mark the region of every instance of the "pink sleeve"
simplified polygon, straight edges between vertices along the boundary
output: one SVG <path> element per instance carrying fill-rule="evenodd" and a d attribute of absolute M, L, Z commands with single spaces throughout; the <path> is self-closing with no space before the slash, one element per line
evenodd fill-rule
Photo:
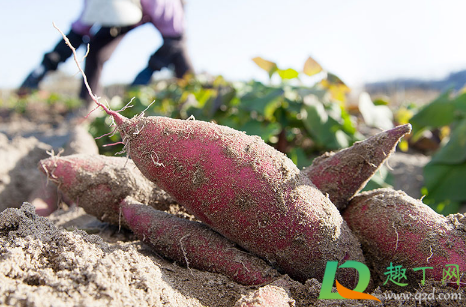
<path fill-rule="evenodd" d="M 87 25 L 83 23 L 82 23 L 80 19 L 79 19 L 74 22 L 73 22 L 71 27 L 74 32 L 76 32 L 76 33 L 84 36 L 85 35 L 90 35 L 90 30 L 92 26 Z"/>
<path fill-rule="evenodd" d="M 93 25 L 88 25 L 83 23 L 81 20 L 81 19 L 83 15 L 87 4 L 87 0 L 84 0 L 83 3 L 83 7 L 80 15 L 78 19 L 72 23 L 71 28 L 76 33 L 84 36 L 85 35 L 90 35 L 90 30 L 92 26 Z"/>
<path fill-rule="evenodd" d="M 144 16 L 143 19 L 148 19 L 160 32 L 163 37 L 174 37 L 181 36 L 185 32 L 184 9 L 181 0 L 141 0 L 141 4 Z"/>

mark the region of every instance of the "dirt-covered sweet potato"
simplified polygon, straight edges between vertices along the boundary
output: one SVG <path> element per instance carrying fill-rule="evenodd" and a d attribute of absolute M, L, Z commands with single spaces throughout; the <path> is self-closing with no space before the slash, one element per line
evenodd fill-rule
<path fill-rule="evenodd" d="M 54 182 L 65 195 L 88 213 L 95 216 L 103 221 L 118 225 L 120 221 L 119 203 L 126 197 L 130 196 L 159 210 L 168 210 L 169 206 L 175 202 L 170 196 L 141 174 L 132 161 L 121 157 L 111 157 L 95 155 L 79 154 L 61 157 L 52 157 L 40 161 L 39 169 L 47 175 L 50 181 Z"/>
<path fill-rule="evenodd" d="M 466 271 L 466 217 L 461 214 L 450 215 L 446 217 L 437 213 L 419 200 L 413 199 L 401 191 L 396 191 L 389 189 L 380 189 L 360 194 L 354 197 L 342 215 L 361 243 L 367 260 L 377 274 L 379 282 L 384 282 L 391 276 L 390 271 L 396 272 L 396 265 L 406 270 L 406 279 L 394 280 L 403 283 L 420 284 L 423 278 L 423 270 L 414 271 L 415 268 L 430 267 L 432 269 L 425 269 L 425 278 L 439 281 L 443 279 L 444 270 L 452 272 L 456 271 L 456 267 L 449 267 L 445 265 L 452 264 L 457 265 L 460 273 Z M 396 286 L 389 280 L 386 285 Z M 454 277 L 453 282 L 458 281 Z M 389 269 L 391 263 L 393 268 Z M 462 282 L 466 281 L 464 276 Z"/>
<path fill-rule="evenodd" d="M 380 133 L 360 142 L 357 142 L 352 146 L 337 152 L 329 152 L 315 159 L 311 165 L 303 169 L 302 173 L 306 175 L 324 194 L 328 194 L 330 199 L 335 205 L 340 210 L 344 209 L 352 197 L 363 188 L 374 174 L 395 149 L 397 144 L 401 137 L 411 131 L 411 125 L 407 124 Z"/>
<path fill-rule="evenodd" d="M 186 220 L 142 204 L 128 196 L 121 204 L 122 218 L 131 230 L 142 240 L 150 245 L 156 253 L 189 267 L 216 273 L 220 273 L 241 284 L 248 285 L 258 285 L 271 282 L 280 274 L 260 258 L 240 249 L 231 241 L 214 231 L 209 227 L 199 222 Z"/>
<path fill-rule="evenodd" d="M 113 117 L 131 158 L 144 175 L 170 194 L 200 220 L 245 249 L 267 260 L 292 277 L 302 281 L 312 277 L 322 279 L 327 261 L 332 260 L 342 263 L 347 260 L 364 261 L 358 242 L 349 229 L 336 208 L 306 177 L 302 176 L 292 161 L 256 136 L 251 136 L 227 127 L 196 120 L 179 120 L 163 117 L 136 117 L 128 120 L 116 112 L 106 109 Z M 342 271 L 338 280 L 351 288 L 357 280 L 355 271 Z"/>
<path fill-rule="evenodd" d="M 332 260 L 342 263 L 349 259 L 363 262 L 363 255 L 357 240 L 351 232 L 334 205 L 312 183 L 307 177 L 302 176 L 291 160 L 265 143 L 258 136 L 250 136 L 230 128 L 198 120 L 179 120 L 162 117 L 146 117 L 142 115 L 128 119 L 99 102 L 87 83 L 85 74 L 80 68 L 91 98 L 111 116 L 123 140 L 125 148 L 137 166 L 145 176 L 170 194 L 200 220 L 245 249 L 265 259 L 293 277 L 302 281 L 312 277 L 322 279 L 327 261 Z M 354 287 L 357 280 L 357 274 L 351 270 L 347 272 L 342 270 L 337 277 L 345 286 Z M 74 48 L 69 44 L 75 56 L 76 61 L 79 66 Z"/>

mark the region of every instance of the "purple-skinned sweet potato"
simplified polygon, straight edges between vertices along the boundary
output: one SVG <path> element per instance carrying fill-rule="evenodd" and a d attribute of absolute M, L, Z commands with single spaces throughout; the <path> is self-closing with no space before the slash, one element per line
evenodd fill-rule
<path fill-rule="evenodd" d="M 258 285 L 272 282 L 280 274 L 260 258 L 240 249 L 231 241 L 214 231 L 209 227 L 199 222 L 186 220 L 142 204 L 129 197 L 121 202 L 122 218 L 127 226 L 142 240 L 151 246 L 156 253 L 173 260 L 185 266 L 211 272 L 223 274 L 234 281 L 244 285 Z"/>
<path fill-rule="evenodd" d="M 176 202 L 170 196 L 141 174 L 132 161 L 121 157 L 111 157 L 95 155 L 77 154 L 63 157 L 52 157 L 40 161 L 39 169 L 47 175 L 50 181 L 54 182 L 67 198 L 83 208 L 87 213 L 95 216 L 103 221 L 118 225 L 120 221 L 119 203 L 126 197 L 130 196 L 159 210 L 168 210 L 170 205 Z"/>
<path fill-rule="evenodd" d="M 324 194 L 328 194 L 330 199 L 335 205 L 340 210 L 344 209 L 352 197 L 362 189 L 374 174 L 395 149 L 398 142 L 403 136 L 411 131 L 411 125 L 407 124 L 380 133 L 360 142 L 357 142 L 352 146 L 337 152 L 330 152 L 316 158 L 310 166 L 303 169 L 302 173 L 310 179 Z"/>
<path fill-rule="evenodd" d="M 80 69 L 91 97 L 113 120 L 129 155 L 144 175 L 168 193 L 200 220 L 245 249 L 265 259 L 293 278 L 303 281 L 314 277 L 322 280 L 327 261 L 332 260 L 342 263 L 348 260 L 365 261 L 358 242 L 331 201 L 316 188 L 308 178 L 302 175 L 292 161 L 256 136 L 251 136 L 227 127 L 196 120 L 179 120 L 162 117 L 143 117 L 143 113 L 135 118 L 128 119 L 99 102 L 87 83 L 85 73 Z M 355 270 L 341 270 L 336 278 L 346 286 L 354 288 L 358 279 Z M 69 44 L 72 50 L 79 68 L 75 49 Z"/>
<path fill-rule="evenodd" d="M 388 275 L 386 273 L 391 262 L 394 266 L 401 265 L 406 271 L 407 280 L 402 278 L 401 282 L 419 284 L 423 278 L 422 270 L 415 272 L 413 268 L 426 267 L 433 267 L 425 270 L 425 279 L 442 280 L 443 270 L 448 270 L 447 264 L 457 264 L 460 272 L 466 272 L 466 217 L 461 214 L 450 215 L 446 217 L 437 213 L 419 200 L 413 199 L 401 191 L 396 191 L 389 189 L 378 189 L 362 193 L 354 197 L 342 215 L 361 243 L 368 262 L 374 268 L 379 282 L 386 282 Z M 387 286 L 394 284 L 388 281 Z M 462 282 L 466 281 L 463 275 Z M 449 272 L 453 272 L 453 266 Z"/>
<path fill-rule="evenodd" d="M 163 117 L 136 117 L 128 120 L 116 112 L 106 109 L 107 113 L 113 117 L 131 158 L 144 175 L 172 196 L 198 219 L 247 250 L 265 259 L 292 277 L 301 281 L 314 277 L 322 280 L 327 261 L 332 260 L 342 263 L 347 260 L 364 261 L 358 242 L 333 204 L 306 177 L 302 176 L 292 161 L 256 136 L 251 136 L 227 127 L 196 120 L 179 120 Z M 354 287 L 357 280 L 354 270 L 342 271 L 337 279 L 349 287 Z"/>

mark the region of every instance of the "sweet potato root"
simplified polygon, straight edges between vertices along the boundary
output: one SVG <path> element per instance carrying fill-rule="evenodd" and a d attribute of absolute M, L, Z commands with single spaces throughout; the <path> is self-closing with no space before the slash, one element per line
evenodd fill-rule
<path fill-rule="evenodd" d="M 379 277 L 379 281 L 386 282 L 388 275 L 386 273 L 391 262 L 393 266 L 402 265 L 406 270 L 408 282 L 404 279 L 400 282 L 405 283 L 413 282 L 416 286 L 423 278 L 422 270 L 414 272 L 413 269 L 419 267 L 433 267 L 433 269 L 426 269 L 425 277 L 436 280 L 441 280 L 446 264 L 458 264 L 460 272 L 466 271 L 466 217 L 460 214 L 450 215 L 446 217 L 438 214 L 420 201 L 410 197 L 403 192 L 386 189 L 380 189 L 362 193 L 354 197 L 343 214 L 348 224 L 360 241 L 367 259 Z M 388 282 L 386 286 L 395 284 Z"/>
<path fill-rule="evenodd" d="M 372 176 L 395 149 L 397 144 L 401 137 L 411 131 L 411 125 L 407 124 L 382 132 L 363 141 L 356 143 L 352 146 L 335 153 L 326 153 L 313 161 L 312 165 L 303 169 L 302 173 L 308 177 L 324 194 L 328 194 L 330 199 L 335 205 L 340 210 L 344 209 L 352 197 L 363 188 Z"/>
<path fill-rule="evenodd" d="M 87 213 L 95 216 L 103 221 L 118 225 L 120 221 L 119 204 L 125 197 L 130 196 L 159 210 L 167 210 L 170 204 L 175 202 L 170 196 L 144 177 L 136 167 L 132 161 L 121 157 L 110 157 L 94 155 L 77 154 L 63 157 L 52 157 L 40 161 L 39 169 L 46 174 L 51 181 L 57 184 L 58 188 L 70 199 L 82 207 Z"/>
<path fill-rule="evenodd" d="M 238 248 L 235 244 L 202 223 L 186 220 L 144 205 L 129 197 L 121 202 L 122 217 L 131 230 L 142 240 L 150 245 L 156 253 L 189 267 L 222 274 L 243 285 L 257 285 L 272 282 L 279 274 L 271 266 L 261 259 Z"/>
<path fill-rule="evenodd" d="M 250 136 L 230 128 L 197 120 L 178 120 L 162 117 L 136 117 L 128 120 L 114 111 L 106 110 L 112 115 L 132 159 L 144 175 L 170 194 L 200 220 L 245 249 L 267 260 L 292 277 L 302 281 L 312 277 L 322 279 L 327 261 L 332 260 L 343 262 L 349 259 L 364 261 L 359 244 L 335 207 L 306 177 L 300 176 L 300 172 L 290 159 L 263 142 L 259 137 Z M 341 272 L 338 280 L 350 287 L 356 282 L 355 271 Z"/>

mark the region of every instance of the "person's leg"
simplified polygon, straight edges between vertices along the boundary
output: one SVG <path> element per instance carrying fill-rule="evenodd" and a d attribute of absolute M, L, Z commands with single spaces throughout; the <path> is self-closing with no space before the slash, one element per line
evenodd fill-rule
<path fill-rule="evenodd" d="M 153 73 L 171 65 L 173 65 L 175 70 L 175 74 L 177 78 L 181 78 L 187 71 L 194 71 L 186 49 L 185 39 L 182 37 L 169 38 L 165 37 L 162 46 L 149 58 L 148 66 L 141 71 L 136 77 L 131 85 L 132 86 L 143 85 L 147 85 L 150 81 Z"/>
<path fill-rule="evenodd" d="M 60 63 L 64 62 L 71 56 L 72 52 L 70 48 L 66 44 L 62 38 L 52 51 L 45 54 L 42 61 L 40 65 L 31 72 L 23 82 L 20 87 L 19 92 L 37 89 L 39 84 L 45 76 L 49 71 L 55 71 Z M 71 44 L 74 48 L 78 48 L 82 44 L 83 40 L 83 36 L 79 34 L 72 30 L 71 29 L 67 36 Z"/>
<path fill-rule="evenodd" d="M 104 63 L 109 59 L 124 36 L 131 29 L 130 27 L 116 28 L 105 27 L 100 29 L 92 39 L 90 43 L 89 52 L 85 61 L 85 69 L 84 71 L 89 85 L 95 95 L 99 96 L 102 91 L 100 85 L 100 80 Z M 81 86 L 81 89 L 79 97 L 88 103 L 92 100 L 88 92 L 87 88 L 83 82 Z"/>
<path fill-rule="evenodd" d="M 194 68 L 188 53 L 186 43 L 186 39 L 184 38 L 183 37 L 179 45 L 179 50 L 175 57 L 174 57 L 172 62 L 174 66 L 175 74 L 176 78 L 181 78 L 187 73 L 194 73 Z"/>

